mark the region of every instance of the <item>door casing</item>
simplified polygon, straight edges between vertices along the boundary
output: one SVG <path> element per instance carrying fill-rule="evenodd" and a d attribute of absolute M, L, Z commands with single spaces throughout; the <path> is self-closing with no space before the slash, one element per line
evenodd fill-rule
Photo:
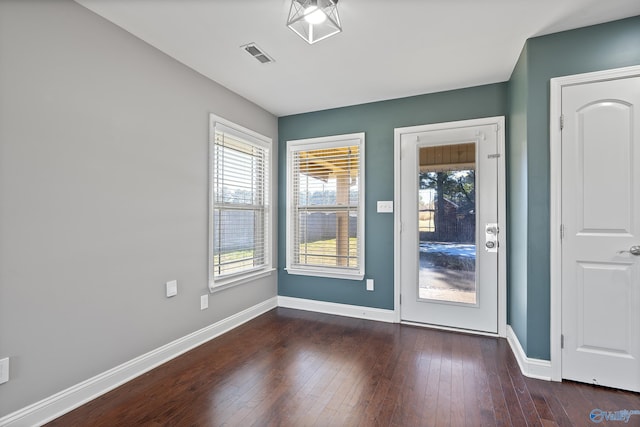
<path fill-rule="evenodd" d="M 498 220 L 500 249 L 498 255 L 498 334 L 469 332 L 475 334 L 506 337 L 506 253 L 507 249 L 506 222 L 505 147 L 505 116 L 498 116 L 477 119 L 413 126 L 394 129 L 394 315 L 396 323 L 402 323 L 400 307 L 400 286 L 402 275 L 400 267 L 401 247 L 400 243 L 401 223 L 400 155 L 401 138 L 403 134 L 489 125 L 496 125 L 498 129 L 498 150 L 501 156 L 497 159 L 498 165 Z M 420 325 L 439 329 L 452 330 L 457 329 L 428 325 Z M 460 330 L 464 332 L 470 331 Z"/>
<path fill-rule="evenodd" d="M 561 214 L 562 200 L 562 153 L 561 148 L 562 136 L 560 119 L 562 110 L 562 90 L 563 86 L 630 77 L 640 76 L 640 66 L 627 67 L 555 78 L 550 80 L 550 217 L 550 348 L 551 380 L 556 381 L 562 381 L 562 349 L 561 345 L 562 325 L 562 257 L 561 232 L 562 218 Z"/>

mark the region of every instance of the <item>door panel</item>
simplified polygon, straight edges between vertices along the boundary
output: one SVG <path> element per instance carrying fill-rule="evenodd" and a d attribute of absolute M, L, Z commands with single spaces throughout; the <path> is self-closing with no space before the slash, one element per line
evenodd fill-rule
<path fill-rule="evenodd" d="M 562 374 L 563 378 L 637 391 L 640 391 L 640 256 L 631 255 L 629 248 L 640 243 L 640 132 L 640 76 L 562 87 L 562 112 L 565 122 L 562 138 L 562 220 L 565 236 L 562 242 L 562 328 L 564 339 Z"/>
<path fill-rule="evenodd" d="M 407 321 L 494 333 L 498 333 L 498 257 L 497 248 L 485 250 L 485 224 L 498 223 L 498 171 L 497 158 L 498 152 L 497 125 L 483 125 L 402 134 L 400 141 L 401 235 L 400 239 L 401 301 L 401 319 Z M 425 170 L 447 173 L 453 185 L 467 185 L 467 195 L 471 192 L 471 177 L 462 175 L 474 172 L 474 206 L 450 194 L 432 200 L 436 206 L 439 200 L 447 206 L 440 206 L 440 214 L 447 217 L 430 225 L 428 215 L 423 215 L 428 206 L 421 191 L 422 177 Z M 443 153 L 438 161 L 425 165 L 426 151 Z M 461 160 L 465 149 L 473 150 L 473 162 Z M 470 238 L 464 223 L 473 220 Z M 436 226 L 432 233 L 424 231 L 431 226 Z M 458 228 L 455 232 L 449 232 L 452 225 Z M 425 184 L 437 188 L 441 184 Z M 426 150 L 435 146 L 438 150 Z M 434 205 L 434 214 L 439 212 Z M 440 179 L 434 176 L 434 182 Z"/>
<path fill-rule="evenodd" d="M 610 353 L 617 356 L 627 354 L 631 351 L 628 323 L 631 319 L 629 308 L 625 303 L 631 300 L 631 272 L 628 265 L 579 262 L 576 287 L 578 299 L 584 302 L 580 307 L 577 335 L 577 351 L 600 353 Z M 609 323 L 622 326 L 612 329 L 608 328 Z"/>
<path fill-rule="evenodd" d="M 583 196 L 579 200 L 579 230 L 583 233 L 629 233 L 631 220 L 630 203 L 630 193 L 633 168 L 631 155 L 632 110 L 630 105 L 618 101 L 604 100 L 592 103 L 576 111 L 575 116 L 578 133 L 578 169 L 576 175 L 579 195 Z M 616 139 L 614 143 L 608 143 L 614 135 Z M 611 129 L 615 129 L 615 133 L 610 135 Z M 613 187 L 617 191 L 610 191 Z"/>

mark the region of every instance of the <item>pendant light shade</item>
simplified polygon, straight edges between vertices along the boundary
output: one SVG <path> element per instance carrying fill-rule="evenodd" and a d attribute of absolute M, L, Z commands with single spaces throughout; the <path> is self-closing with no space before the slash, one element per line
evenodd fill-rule
<path fill-rule="evenodd" d="M 287 23 L 288 27 L 311 45 L 321 40 L 325 39 L 342 31 L 337 8 L 337 4 L 338 0 L 292 0 L 291 6 Z"/>

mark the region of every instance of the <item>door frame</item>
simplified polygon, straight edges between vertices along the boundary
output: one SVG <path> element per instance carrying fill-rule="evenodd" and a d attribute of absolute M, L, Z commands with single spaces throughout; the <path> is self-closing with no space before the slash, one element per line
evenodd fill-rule
<path fill-rule="evenodd" d="M 394 275 L 394 315 L 396 323 L 407 323 L 401 321 L 400 292 L 400 285 L 402 278 L 400 266 L 401 248 L 400 242 L 401 224 L 400 154 L 401 142 L 402 135 L 410 133 L 445 130 L 479 126 L 496 125 L 498 130 L 497 141 L 499 155 L 497 159 L 498 165 L 498 226 L 500 231 L 498 235 L 498 241 L 500 249 L 498 253 L 498 333 L 494 334 L 443 327 L 432 325 L 424 325 L 407 322 L 416 325 L 425 326 L 438 329 L 452 330 L 482 335 L 506 337 L 506 261 L 507 243 L 506 226 L 505 143 L 505 116 L 500 116 L 491 117 L 397 128 L 394 129 Z"/>
<path fill-rule="evenodd" d="M 561 126 L 562 102 L 562 87 L 630 77 L 640 76 L 640 66 L 626 67 L 554 78 L 550 79 L 550 116 L 549 120 L 550 130 L 550 349 L 551 381 L 562 381 L 562 349 L 561 345 L 562 325 L 562 247 L 561 242 L 562 208 L 562 152 L 561 148 L 562 136 Z"/>

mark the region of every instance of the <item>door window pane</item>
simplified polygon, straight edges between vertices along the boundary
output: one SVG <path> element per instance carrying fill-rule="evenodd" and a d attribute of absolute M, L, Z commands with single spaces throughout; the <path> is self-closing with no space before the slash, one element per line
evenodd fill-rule
<path fill-rule="evenodd" d="M 420 148 L 420 161 L 418 205 L 419 255 L 419 298 L 451 302 L 475 304 L 477 300 L 476 277 L 476 226 L 475 143 L 442 146 Z"/>

